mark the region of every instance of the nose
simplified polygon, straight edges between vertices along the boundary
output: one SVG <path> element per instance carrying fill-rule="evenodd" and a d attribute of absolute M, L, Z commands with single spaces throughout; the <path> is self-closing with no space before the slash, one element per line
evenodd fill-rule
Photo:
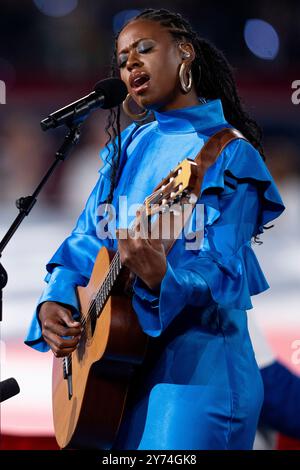
<path fill-rule="evenodd" d="M 143 64 L 142 63 L 138 56 L 138 55 L 135 50 L 132 50 L 129 54 L 128 59 L 127 57 L 127 62 L 126 66 L 128 71 L 131 72 L 134 68 L 139 67 Z"/>

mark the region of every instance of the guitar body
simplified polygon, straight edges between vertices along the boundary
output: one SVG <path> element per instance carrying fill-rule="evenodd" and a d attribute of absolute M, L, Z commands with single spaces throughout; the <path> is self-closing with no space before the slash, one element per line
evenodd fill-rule
<path fill-rule="evenodd" d="M 129 277 L 122 265 L 118 252 L 114 253 L 103 247 L 98 253 L 89 284 L 85 287 L 77 287 L 81 315 L 80 320 L 83 331 L 78 347 L 71 355 L 63 359 L 54 358 L 52 384 L 54 428 L 58 444 L 62 448 L 110 449 L 114 443 L 121 421 L 131 377 L 137 365 L 142 363 L 147 350 L 148 338 L 141 328 L 132 307 L 131 298 L 124 294 L 124 286 L 128 285 Z M 152 232 L 162 238 L 167 253 L 187 222 L 200 192 L 200 177 L 197 163 L 186 158 L 156 187 L 153 193 L 146 198 L 140 212 L 138 223 L 142 226 L 142 220 L 148 220 L 152 215 L 159 214 Z M 170 224 L 171 231 L 165 241 L 162 228 L 166 222 Z M 182 204 L 186 201 L 192 201 L 187 211 L 178 210 L 178 203 Z M 170 219 L 167 207 L 172 207 L 176 202 L 176 210 Z"/>
<path fill-rule="evenodd" d="M 141 329 L 132 307 L 130 298 L 115 289 L 108 298 L 100 313 L 94 318 L 89 317 L 90 305 L 103 282 L 108 272 L 114 254 L 104 247 L 98 253 L 89 284 L 85 287 L 78 287 L 77 291 L 81 310 L 81 320 L 84 330 L 78 347 L 69 357 L 71 361 L 71 367 L 72 397 L 68 392 L 68 381 L 64 377 L 62 359 L 54 358 L 52 381 L 53 415 L 56 439 L 61 448 L 111 449 L 113 443 L 120 425 L 125 405 L 126 397 L 131 377 L 137 365 L 143 361 L 147 345 L 147 337 Z"/>

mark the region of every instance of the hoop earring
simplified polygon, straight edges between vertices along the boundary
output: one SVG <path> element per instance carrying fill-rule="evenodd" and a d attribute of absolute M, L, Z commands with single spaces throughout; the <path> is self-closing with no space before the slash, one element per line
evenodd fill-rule
<path fill-rule="evenodd" d="M 180 84 L 182 89 L 184 93 L 189 93 L 192 87 L 192 75 L 191 68 L 188 72 L 188 84 L 186 85 L 185 81 L 186 63 L 182 62 L 182 63 L 179 70 L 179 74 Z"/>
<path fill-rule="evenodd" d="M 123 109 L 126 114 L 133 120 L 138 122 L 147 119 L 148 115 L 149 115 L 149 111 L 145 109 L 141 113 L 137 114 L 134 114 L 129 108 L 129 102 L 130 98 L 132 98 L 130 94 L 127 94 L 126 98 L 125 99 L 122 104 Z"/>

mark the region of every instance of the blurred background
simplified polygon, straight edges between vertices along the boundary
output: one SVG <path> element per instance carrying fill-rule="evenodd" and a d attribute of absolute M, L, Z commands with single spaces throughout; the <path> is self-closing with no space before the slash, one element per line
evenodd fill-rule
<path fill-rule="evenodd" d="M 263 128 L 267 164 L 279 187 L 286 209 L 273 228 L 260 237 L 264 244 L 253 247 L 272 289 L 253 299 L 254 309 L 248 312 L 273 355 L 300 377 L 300 288 L 300 248 L 299 244 L 300 222 L 300 94 L 295 87 L 300 86 L 300 1 L 254 0 L 237 4 L 232 2 L 161 0 L 136 1 L 112 0 L 105 2 L 94 0 L 0 0 L 0 240 L 17 214 L 15 199 L 31 193 L 50 164 L 64 136 L 64 128 L 43 133 L 39 124 L 49 113 L 90 92 L 97 81 L 109 75 L 114 35 L 127 20 L 146 7 L 171 9 L 186 16 L 196 30 L 223 51 L 234 68 L 240 94 L 249 112 Z M 78 147 L 50 180 L 29 218 L 25 220 L 3 254 L 2 262 L 8 272 L 9 282 L 4 291 L 3 320 L 1 327 L 1 380 L 14 376 L 20 384 L 21 393 L 1 405 L 1 448 L 55 448 L 51 410 L 51 353 L 41 354 L 26 347 L 23 343 L 37 300 L 42 290 L 46 262 L 72 228 L 98 175 L 100 166 L 99 151 L 107 139 L 104 132 L 107 113 L 100 110 L 93 113 L 85 123 Z M 279 448 L 297 448 L 298 442 L 276 436 L 274 447 Z M 260 355 L 259 341 L 254 339 L 254 346 Z M 121 125 L 126 126 L 128 122 L 123 115 Z"/>

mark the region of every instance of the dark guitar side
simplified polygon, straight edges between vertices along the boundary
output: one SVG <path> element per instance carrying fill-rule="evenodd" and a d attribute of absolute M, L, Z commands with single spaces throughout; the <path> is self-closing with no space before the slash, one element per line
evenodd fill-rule
<path fill-rule="evenodd" d="M 122 417 L 131 376 L 136 366 L 142 362 L 147 348 L 147 337 L 142 331 L 132 307 L 130 297 L 117 293 L 115 288 L 95 322 L 87 320 L 78 348 L 72 354 L 72 374 L 73 396 L 69 400 L 67 382 L 63 376 L 63 370 L 62 359 L 54 358 L 52 382 L 53 414 L 55 433 L 58 444 L 62 448 L 110 449 L 116 436 Z M 102 284 L 108 271 L 114 253 L 102 247 L 97 257 L 89 284 L 85 287 L 77 287 L 82 317 L 88 316 L 89 305 Z"/>

